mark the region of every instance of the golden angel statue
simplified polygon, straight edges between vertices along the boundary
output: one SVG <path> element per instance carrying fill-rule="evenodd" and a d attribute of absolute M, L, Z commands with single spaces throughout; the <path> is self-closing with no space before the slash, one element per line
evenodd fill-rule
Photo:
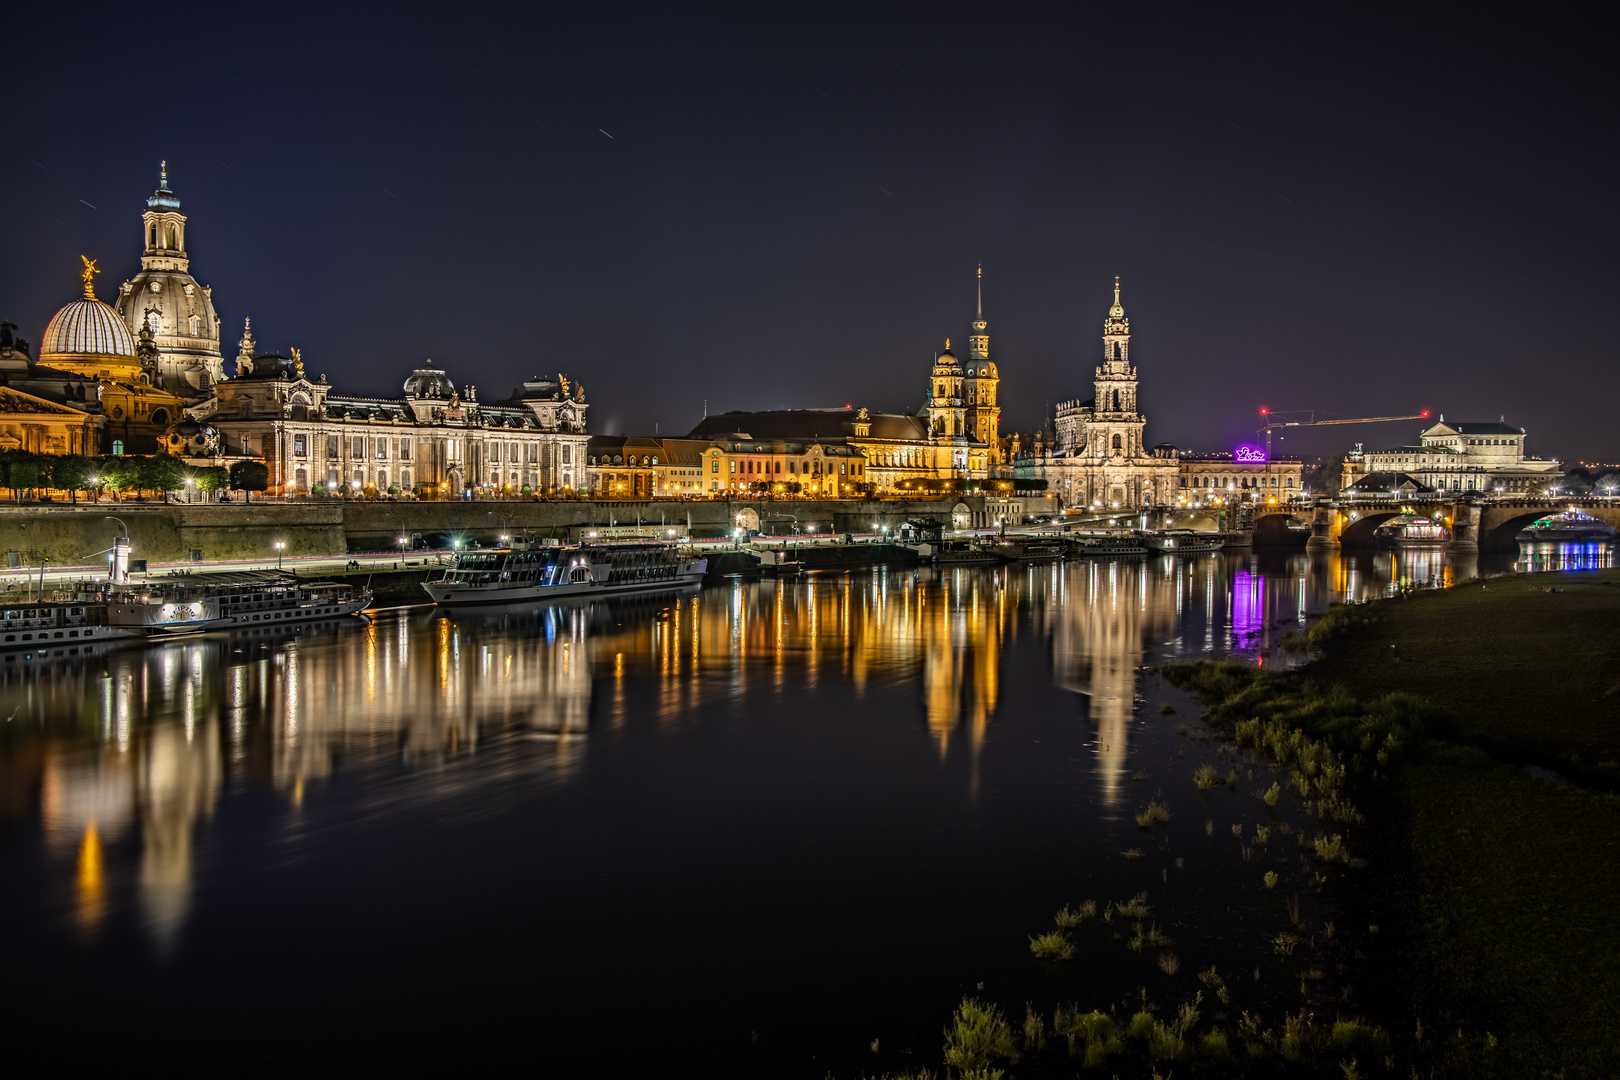
<path fill-rule="evenodd" d="M 81 275 L 84 285 L 85 299 L 95 300 L 93 276 L 101 272 L 96 266 L 95 261 L 81 255 L 81 259 L 84 265 Z"/>

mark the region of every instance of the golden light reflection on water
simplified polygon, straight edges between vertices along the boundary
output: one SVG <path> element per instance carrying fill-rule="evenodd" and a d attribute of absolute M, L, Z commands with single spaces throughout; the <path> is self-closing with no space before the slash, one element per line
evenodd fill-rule
<path fill-rule="evenodd" d="M 415 808 L 486 814 L 548 787 L 580 780 L 595 718 L 602 738 L 642 723 L 672 734 L 711 718 L 717 705 L 768 723 L 779 713 L 804 719 L 798 698 L 841 686 L 858 703 L 881 691 L 884 708 L 838 716 L 840 722 L 914 725 L 918 750 L 937 763 L 966 756 L 966 795 L 977 798 L 993 732 L 1021 718 L 1009 712 L 1009 655 L 1021 638 L 1045 660 L 1049 684 L 1073 695 L 1063 714 L 1089 726 L 1093 756 L 1086 779 L 1100 805 L 1117 808 L 1124 798 L 1140 668 L 1166 656 L 1216 655 L 1240 647 L 1260 656 L 1310 610 L 1344 598 L 1367 599 L 1405 583 L 1444 581 L 1455 570 L 1438 552 L 1400 552 L 1355 559 L 1160 559 L 935 572 L 883 571 L 814 576 L 804 582 L 729 582 L 711 589 L 533 610 L 386 613 L 370 624 L 327 624 L 283 637 L 217 635 L 104 653 L 35 668 L 0 664 L 0 707 L 15 717 L 2 784 L 19 786 L 5 806 L 38 799 L 44 843 L 61 858 L 64 897 L 78 926 L 92 932 L 119 901 L 137 906 L 154 940 L 167 947 L 180 932 L 191 904 L 198 839 L 229 783 L 274 792 L 287 810 L 294 839 L 305 822 L 331 825 L 326 782 L 345 767 L 372 785 L 345 811 L 355 823 Z"/>

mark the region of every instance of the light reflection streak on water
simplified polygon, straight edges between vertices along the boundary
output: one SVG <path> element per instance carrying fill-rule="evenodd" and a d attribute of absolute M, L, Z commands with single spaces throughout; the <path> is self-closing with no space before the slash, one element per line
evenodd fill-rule
<path fill-rule="evenodd" d="M 708 592 L 649 597 L 623 608 L 605 604 L 500 613 L 414 612 L 288 638 L 216 635 L 148 648 L 123 648 L 64 665 L 48 682 L 0 665 L 0 707 L 56 725 L 35 752 L 37 780 L 17 774 L 39 798 L 41 827 L 79 925 L 90 933 L 118 903 L 133 904 L 165 948 L 181 930 L 191 901 L 195 838 L 220 800 L 227 753 L 232 776 L 261 776 L 290 808 L 304 802 L 305 817 L 289 816 L 282 835 L 291 854 L 304 838 L 313 794 L 342 771 L 367 779 L 343 810 L 349 826 L 422 810 L 463 818 L 494 813 L 551 785 L 574 783 L 586 758 L 597 677 L 607 678 L 609 729 L 638 722 L 627 695 L 640 673 L 662 684 L 654 722 L 673 731 L 699 720 L 718 701 L 749 710 L 747 673 L 769 665 L 769 694 L 815 685 L 831 646 L 853 686 L 877 684 L 915 703 L 909 722 L 931 758 L 946 763 L 965 753 L 967 796 L 975 796 L 996 759 L 985 751 L 999 725 L 1019 722 L 1004 712 L 1004 657 L 1023 627 L 1048 651 L 1052 683 L 1073 695 L 1075 720 L 1094 732 L 1087 780 L 1106 814 L 1124 814 L 1138 671 L 1145 663 L 1176 654 L 1179 639 L 1213 645 L 1344 599 L 1367 600 L 1407 582 L 1432 582 L 1453 571 L 1439 552 L 1359 558 L 1263 560 L 1255 556 L 1069 563 L 1051 568 L 813 576 L 803 582 L 734 582 Z M 110 852 L 133 839 L 140 846 L 139 873 L 122 881 L 101 869 Z M 1613 562 L 1602 550 L 1536 553 L 1580 565 Z M 718 663 L 728 669 L 723 680 L 701 677 Z"/>

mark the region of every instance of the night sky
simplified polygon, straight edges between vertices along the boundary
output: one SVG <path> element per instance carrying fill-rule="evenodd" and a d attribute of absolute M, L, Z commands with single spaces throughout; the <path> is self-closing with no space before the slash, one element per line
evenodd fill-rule
<path fill-rule="evenodd" d="M 186 214 L 193 274 L 213 288 L 231 358 L 246 314 L 263 350 L 296 347 L 343 392 L 390 395 L 429 356 L 489 401 L 532 373 L 564 371 L 585 384 L 594 432 L 684 434 L 709 410 L 845 405 L 907 411 L 921 405 L 932 356 L 947 336 L 965 346 L 978 263 L 1003 396 L 1003 432 L 1031 430 L 1051 403 L 1087 396 L 1114 274 L 1122 276 L 1150 441 L 1217 450 L 1252 436 L 1259 405 L 1358 416 L 1419 412 L 1524 425 L 1534 454 L 1616 460 L 1616 93 L 1607 27 L 1581 24 L 1587 9 L 1515 9 L 1511 21 L 1487 22 L 1477 7 L 1420 25 L 1407 9 L 1327 15 L 1310 6 L 834 7 L 370 7 L 275 7 L 255 17 L 226 6 L 31 6 L 8 17 L 3 202 L 11 217 L 0 274 L 0 312 L 36 343 L 52 312 L 77 296 L 80 253 L 100 259 L 104 299 L 139 267 L 140 215 L 164 157 Z M 1308 454 L 1409 440 L 1418 423 L 1320 431 L 1278 446 Z"/>

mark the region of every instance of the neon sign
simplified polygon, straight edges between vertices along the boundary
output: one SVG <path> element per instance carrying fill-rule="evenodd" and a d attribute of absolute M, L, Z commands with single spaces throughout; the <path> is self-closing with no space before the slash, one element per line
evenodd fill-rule
<path fill-rule="evenodd" d="M 1262 464 L 1267 461 L 1266 451 L 1262 448 L 1247 444 L 1236 446 L 1233 452 L 1233 462 Z"/>

